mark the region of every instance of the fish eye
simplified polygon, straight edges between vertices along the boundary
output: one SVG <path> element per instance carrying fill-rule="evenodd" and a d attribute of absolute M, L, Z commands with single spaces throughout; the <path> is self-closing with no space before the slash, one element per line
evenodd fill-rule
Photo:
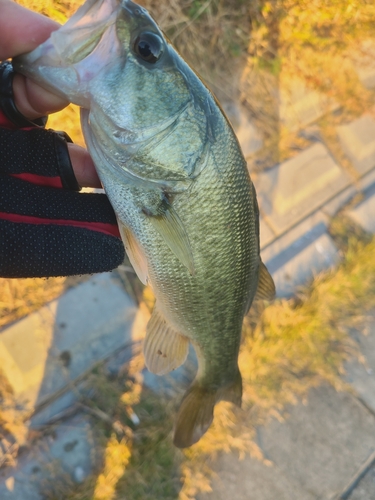
<path fill-rule="evenodd" d="M 157 62 L 160 58 L 163 53 L 163 42 L 161 38 L 157 35 L 153 33 L 141 33 L 136 39 L 134 43 L 133 48 L 135 54 L 145 61 L 153 64 Z"/>

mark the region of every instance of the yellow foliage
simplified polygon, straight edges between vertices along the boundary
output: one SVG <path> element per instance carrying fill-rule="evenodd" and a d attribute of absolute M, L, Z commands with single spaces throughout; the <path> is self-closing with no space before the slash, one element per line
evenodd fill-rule
<path fill-rule="evenodd" d="M 125 439 L 123 439 L 119 442 L 113 433 L 108 441 L 105 453 L 105 463 L 103 472 L 98 476 L 93 497 L 93 500 L 113 500 L 116 496 L 116 487 L 119 480 L 122 477 L 131 457 L 131 449 Z"/>
<path fill-rule="evenodd" d="M 38 309 L 48 302 L 59 296 L 65 288 L 65 278 L 57 277 L 59 278 L 39 279 L 0 279 L 0 328 L 5 325 L 30 313 Z"/>
<path fill-rule="evenodd" d="M 65 1 L 51 0 L 17 0 L 17 3 L 29 9 L 40 13 L 46 16 L 51 18 L 60 24 L 64 24 L 71 15 L 77 10 L 80 5 L 84 2 L 80 0 L 69 0 Z"/>

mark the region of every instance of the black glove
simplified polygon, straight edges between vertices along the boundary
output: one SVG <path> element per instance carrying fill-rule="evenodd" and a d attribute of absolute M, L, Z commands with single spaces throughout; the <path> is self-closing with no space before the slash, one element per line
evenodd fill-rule
<path fill-rule="evenodd" d="M 124 250 L 119 234 L 114 212 L 105 194 L 78 193 L 79 188 L 72 169 L 65 140 L 57 133 L 36 127 L 23 130 L 13 130 L 0 128 L 0 277 L 34 277 L 63 276 L 108 271 L 118 266 L 124 259 Z"/>
<path fill-rule="evenodd" d="M 79 194 L 79 187 L 75 177 L 66 145 L 67 135 L 43 129 L 45 118 L 30 121 L 19 112 L 14 104 L 12 88 L 13 70 L 11 63 L 7 62 L 0 63 L 0 277 L 12 278 L 62 276 L 109 271 L 120 265 L 124 258 L 124 248 L 120 237 L 115 215 L 107 197 L 102 194 Z"/>

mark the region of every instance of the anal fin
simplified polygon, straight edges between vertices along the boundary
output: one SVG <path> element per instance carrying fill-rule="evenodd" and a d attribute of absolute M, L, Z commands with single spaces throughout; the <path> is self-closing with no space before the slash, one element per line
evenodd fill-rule
<path fill-rule="evenodd" d="M 173 328 L 164 317 L 155 304 L 154 310 L 146 329 L 146 336 L 143 349 L 147 368 L 153 373 L 159 375 L 163 375 L 177 368 L 184 363 L 188 354 L 189 346 L 189 339 L 177 332 Z"/>

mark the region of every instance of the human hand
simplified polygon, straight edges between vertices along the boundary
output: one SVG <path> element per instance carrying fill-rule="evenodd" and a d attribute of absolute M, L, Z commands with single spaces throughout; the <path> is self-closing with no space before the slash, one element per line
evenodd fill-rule
<path fill-rule="evenodd" d="M 6 89 L 13 87 L 12 99 L 19 113 L 29 120 L 34 120 L 44 115 L 61 109 L 69 103 L 46 91 L 22 75 L 16 74 L 10 79 L 0 81 L 0 211 L 0 277 L 25 277 L 56 276 L 99 272 L 111 270 L 122 262 L 125 253 L 119 236 L 115 215 L 106 196 L 102 194 L 78 194 L 79 186 L 100 187 L 100 183 L 90 156 L 85 149 L 73 144 L 69 144 L 56 133 L 35 126 L 23 128 L 16 127 L 1 104 L 10 100 Z M 30 51 L 44 41 L 58 25 L 49 19 L 25 9 L 9 0 L 0 0 L 0 61 Z"/>
<path fill-rule="evenodd" d="M 31 51 L 48 38 L 53 30 L 59 29 L 59 24 L 48 18 L 24 8 L 10 0 L 0 0 L 0 61 Z M 21 74 L 15 74 L 13 86 L 14 99 L 17 109 L 27 118 L 31 120 L 61 110 L 70 103 L 47 91 Z M 91 158 L 86 149 L 74 144 L 68 144 L 69 153 L 76 178 L 80 186 L 89 187 L 102 187 Z"/>

